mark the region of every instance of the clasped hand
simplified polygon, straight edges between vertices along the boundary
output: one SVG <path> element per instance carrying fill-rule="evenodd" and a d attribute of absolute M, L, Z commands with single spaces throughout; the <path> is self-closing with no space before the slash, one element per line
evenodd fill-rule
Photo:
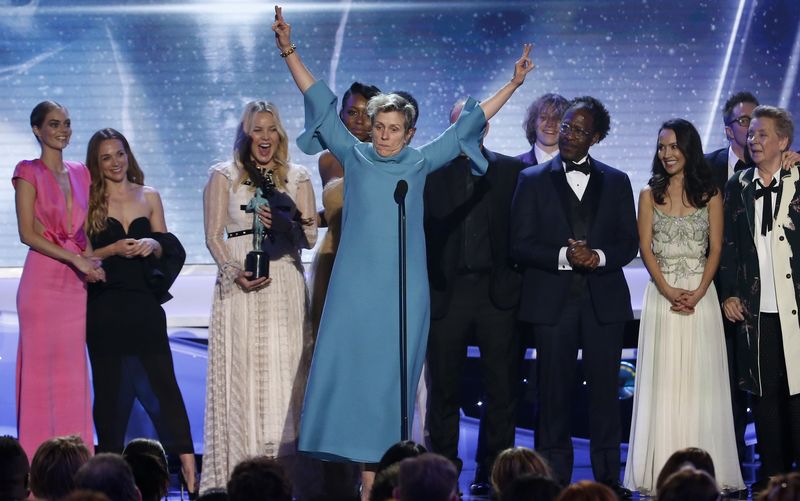
<path fill-rule="evenodd" d="M 92 283 L 98 282 L 106 280 L 105 272 L 103 268 L 101 259 L 93 256 L 79 255 L 74 258 L 73 265 L 82 273 L 83 273 L 87 282 Z"/>
<path fill-rule="evenodd" d="M 670 309 L 675 312 L 687 314 L 691 314 L 695 312 L 695 307 L 704 294 L 700 289 L 690 290 L 674 287 L 666 286 L 662 294 L 669 300 L 672 305 Z"/>
<path fill-rule="evenodd" d="M 573 269 L 583 269 L 591 271 L 597 268 L 600 262 L 599 254 L 594 250 L 589 248 L 585 240 L 580 240 L 568 239 L 568 245 L 566 255 L 568 262 Z"/>
<path fill-rule="evenodd" d="M 138 257 L 146 257 L 152 254 L 157 254 L 161 246 L 157 241 L 151 238 L 134 239 L 129 238 L 119 240 L 114 244 L 114 254 L 118 256 L 129 258 Z"/>

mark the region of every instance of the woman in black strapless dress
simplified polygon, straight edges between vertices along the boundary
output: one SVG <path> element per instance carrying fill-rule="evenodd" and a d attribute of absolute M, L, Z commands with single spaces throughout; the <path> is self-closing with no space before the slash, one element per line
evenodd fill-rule
<path fill-rule="evenodd" d="M 185 252 L 175 236 L 167 232 L 160 196 L 156 190 L 143 185 L 143 175 L 124 136 L 113 129 L 104 129 L 94 134 L 87 148 L 87 165 L 92 177 L 89 202 L 88 233 L 97 256 L 102 258 L 107 281 L 90 288 L 87 312 L 87 342 L 92 368 L 95 400 L 93 409 L 99 452 L 122 452 L 128 422 L 134 399 L 138 399 L 150 417 L 167 452 L 180 455 L 183 476 L 190 494 L 196 493 L 194 450 L 187 413 L 175 376 L 166 328 L 166 318 L 161 304 L 171 298 L 168 291 L 184 262 Z"/>

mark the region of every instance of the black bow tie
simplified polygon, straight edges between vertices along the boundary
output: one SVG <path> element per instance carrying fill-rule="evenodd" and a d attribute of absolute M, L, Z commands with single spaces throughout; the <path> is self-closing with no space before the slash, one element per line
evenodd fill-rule
<path fill-rule="evenodd" d="M 565 161 L 566 168 L 566 172 L 574 171 L 578 171 L 586 175 L 590 175 L 590 166 L 588 161 L 579 164 L 571 161 Z"/>
<path fill-rule="evenodd" d="M 756 200 L 764 196 L 762 215 L 761 235 L 766 236 L 769 231 L 772 231 L 774 216 L 772 206 L 772 193 L 779 193 L 779 188 L 777 180 L 773 178 L 769 186 L 765 187 L 759 178 L 756 181 L 758 187 L 755 191 L 754 196 Z"/>

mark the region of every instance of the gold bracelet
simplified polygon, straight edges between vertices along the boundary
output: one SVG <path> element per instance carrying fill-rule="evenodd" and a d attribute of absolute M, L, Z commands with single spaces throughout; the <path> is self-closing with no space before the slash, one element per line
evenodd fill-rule
<path fill-rule="evenodd" d="M 284 52 L 281 52 L 280 55 L 283 59 L 294 53 L 297 47 L 294 43 L 292 43 L 289 49 Z"/>

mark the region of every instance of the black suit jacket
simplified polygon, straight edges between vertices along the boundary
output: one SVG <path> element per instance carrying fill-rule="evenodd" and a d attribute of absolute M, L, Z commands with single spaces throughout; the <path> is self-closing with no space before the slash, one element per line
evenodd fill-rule
<path fill-rule="evenodd" d="M 463 170 L 451 167 L 460 160 L 456 159 L 427 177 L 424 194 L 425 206 L 425 225 L 428 267 L 431 301 L 431 314 L 433 318 L 440 318 L 446 315 L 453 290 L 453 284 L 461 252 L 460 225 L 473 205 L 452 187 L 462 185 L 458 177 L 464 175 Z M 489 162 L 488 172 L 475 185 L 476 194 L 486 189 L 484 196 L 489 196 L 489 228 L 491 248 L 492 268 L 490 276 L 490 294 L 492 302 L 500 309 L 510 309 L 518 306 L 521 277 L 516 267 L 510 260 L 509 237 L 510 206 L 518 175 L 526 165 L 514 158 L 483 149 L 483 153 Z"/>
<path fill-rule="evenodd" d="M 726 147 L 719 149 L 705 155 L 706 160 L 711 168 L 715 181 L 720 193 L 724 195 L 728 178 L 729 147 Z M 753 164 L 746 161 L 747 167 L 751 167 Z"/>
<path fill-rule="evenodd" d="M 728 168 L 729 148 L 725 147 L 714 151 L 705 155 L 706 160 L 711 168 L 715 182 L 720 192 L 724 194 L 725 189 L 725 185 L 728 179 Z"/>
<path fill-rule="evenodd" d="M 525 169 L 520 174 L 512 205 L 511 230 L 511 257 L 524 268 L 523 284 L 519 317 L 523 321 L 553 325 L 557 322 L 570 290 L 573 271 L 558 271 L 558 257 L 560 249 L 567 245 L 567 240 L 574 237 L 570 224 L 568 202 L 571 189 L 567 182 L 560 155 L 550 161 Z M 587 282 L 596 318 L 603 323 L 623 322 L 633 318 L 629 290 L 622 270 L 636 255 L 638 248 L 638 234 L 632 190 L 629 178 L 625 173 L 592 159 L 592 170 L 582 203 L 590 204 L 591 218 L 587 240 L 589 246 L 603 251 L 606 257 L 606 265 L 588 273 Z"/>
<path fill-rule="evenodd" d="M 538 161 L 535 154 L 535 149 L 532 145 L 529 151 L 516 156 L 515 158 L 519 159 L 521 161 L 527 166 L 537 165 Z"/>

